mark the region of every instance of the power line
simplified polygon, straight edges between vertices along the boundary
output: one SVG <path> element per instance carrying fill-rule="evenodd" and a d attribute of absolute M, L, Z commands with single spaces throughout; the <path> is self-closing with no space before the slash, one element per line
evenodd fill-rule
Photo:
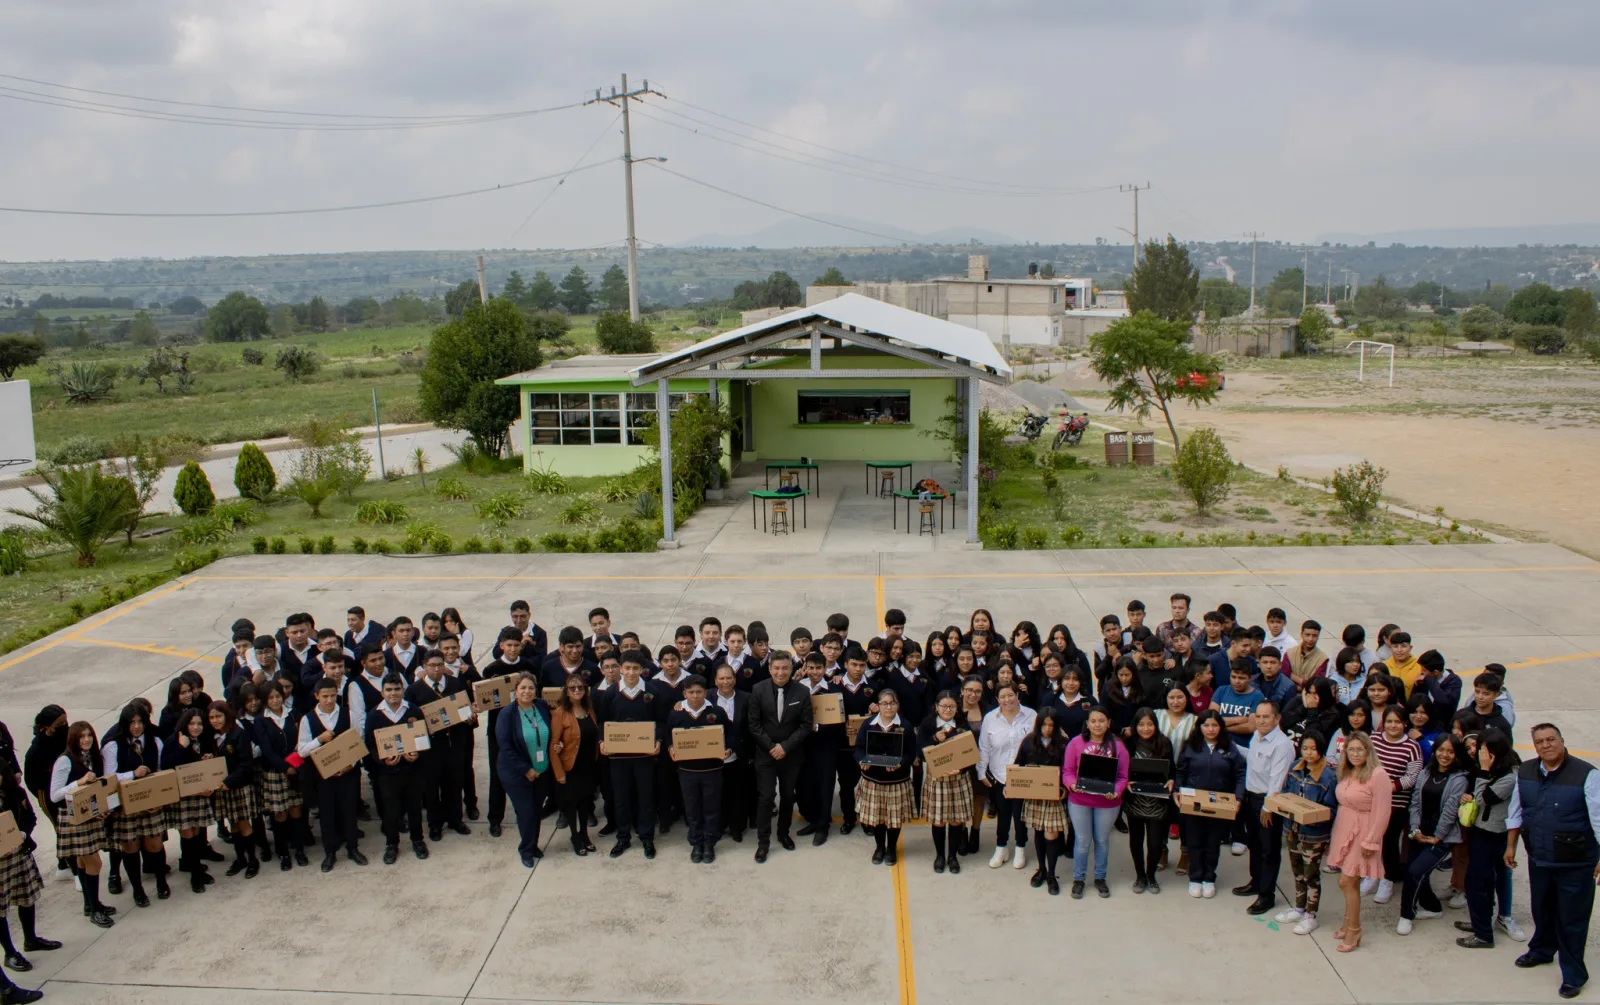
<path fill-rule="evenodd" d="M 393 207 L 442 201 L 507 190 L 554 179 L 604 166 L 615 160 L 608 159 L 573 168 L 563 173 L 557 173 L 476 189 L 431 196 L 352 205 L 295 209 L 212 212 L 148 212 L 71 210 L 0 206 L 0 212 L 63 216 L 134 218 L 223 218 L 307 215 Z"/>
<path fill-rule="evenodd" d="M 657 164 L 656 169 L 692 183 L 753 204 L 792 216 L 844 230 L 884 239 L 900 244 L 910 243 L 905 236 L 893 236 L 838 223 L 789 209 L 730 190 L 714 184 L 697 179 L 667 167 Z"/>
<path fill-rule="evenodd" d="M 620 112 L 617 117 L 613 119 L 580 156 L 575 160 L 571 169 L 560 177 L 555 186 L 539 201 L 511 234 L 508 241 L 516 236 L 534 217 L 564 184 L 566 179 L 589 155 L 621 117 Z"/>

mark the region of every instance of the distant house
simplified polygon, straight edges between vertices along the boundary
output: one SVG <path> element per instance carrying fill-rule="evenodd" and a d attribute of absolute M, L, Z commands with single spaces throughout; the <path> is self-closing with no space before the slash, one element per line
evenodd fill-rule
<path fill-rule="evenodd" d="M 1298 345 L 1298 317 L 1272 316 L 1258 304 L 1240 314 L 1223 318 L 1215 322 L 1200 321 L 1191 329 L 1192 343 L 1198 351 L 1209 353 L 1225 352 L 1240 356 L 1266 358 L 1274 358 L 1294 354 Z"/>

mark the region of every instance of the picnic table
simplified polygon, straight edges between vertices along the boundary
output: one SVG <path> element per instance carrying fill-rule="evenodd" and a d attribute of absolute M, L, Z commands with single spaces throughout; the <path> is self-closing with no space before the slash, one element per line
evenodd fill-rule
<path fill-rule="evenodd" d="M 905 500 L 905 509 L 907 516 L 907 534 L 911 534 L 910 507 L 912 500 L 920 500 L 922 493 L 915 491 L 895 490 L 891 500 L 892 522 L 892 528 L 897 529 L 897 508 L 900 500 Z M 945 506 L 947 499 L 953 504 L 953 492 L 936 492 L 929 494 L 929 499 L 939 501 L 939 531 L 943 533 L 945 520 Z M 954 529 L 954 514 L 951 518 L 951 529 Z"/>
<path fill-rule="evenodd" d="M 895 470 L 895 480 L 896 490 L 899 489 L 900 475 L 904 473 L 907 483 L 911 481 L 913 462 L 904 460 L 884 460 L 874 461 L 865 461 L 866 489 L 869 494 L 873 492 L 872 479 L 874 470 Z"/>
<path fill-rule="evenodd" d="M 763 534 L 767 531 L 767 519 L 770 505 L 773 501 L 797 499 L 802 502 L 802 527 L 806 527 L 806 500 L 810 493 L 803 489 L 792 491 L 759 490 L 751 489 L 749 493 L 752 500 L 752 528 L 756 527 L 756 510 L 760 499 L 761 527 Z"/>
<path fill-rule="evenodd" d="M 783 472 L 791 470 L 805 472 L 806 490 L 814 492 L 820 491 L 820 467 L 817 462 L 801 461 L 770 461 L 765 464 L 764 487 L 770 490 L 770 475 L 775 468 L 779 471 L 781 480 Z"/>

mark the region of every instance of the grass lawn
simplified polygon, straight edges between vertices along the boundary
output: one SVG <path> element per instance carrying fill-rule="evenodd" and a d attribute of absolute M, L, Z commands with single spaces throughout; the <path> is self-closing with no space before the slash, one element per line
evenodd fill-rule
<path fill-rule="evenodd" d="M 1058 452 L 1074 458 L 1073 466 L 1054 471 L 1058 483 L 1053 493 L 1046 493 L 1044 468 L 1012 458 L 982 495 L 979 532 L 987 548 L 1056 548 L 1455 543 L 1482 541 L 1480 537 L 1380 512 L 1364 525 L 1351 525 L 1330 495 L 1294 482 L 1264 476 L 1236 467 L 1231 495 L 1211 513 L 1200 517 L 1170 475 L 1171 450 L 1158 446 L 1155 467 L 1105 466 L 1102 430 L 1091 428 L 1078 448 Z M 1049 457 L 1048 444 L 1039 454 Z"/>
<path fill-rule="evenodd" d="M 253 553 L 257 537 L 266 539 L 269 551 L 279 539 L 286 552 L 301 552 L 308 544 L 320 553 L 329 537 L 335 554 L 356 551 L 356 538 L 394 553 L 405 552 L 408 533 L 419 539 L 409 546 L 420 552 L 551 550 L 587 550 L 544 537 L 551 534 L 588 535 L 632 514 L 633 502 L 606 502 L 596 493 L 605 478 L 569 479 L 565 495 L 531 494 L 520 472 L 483 476 L 468 474 L 453 465 L 428 474 L 426 490 L 414 475 L 399 480 L 367 482 L 349 501 L 335 498 L 324 504 L 322 518 L 312 518 L 306 504 L 282 496 L 250 510 L 251 524 L 202 541 L 184 535 L 217 523 L 172 516 L 154 517 L 141 524 L 141 533 L 162 529 L 169 532 L 136 540 L 130 549 L 120 538 L 107 542 L 95 567 L 78 568 L 72 554 L 53 544 L 32 549 L 26 570 L 19 576 L 0 577 L 0 652 L 7 651 L 174 577 L 186 561 L 202 565 L 215 548 L 219 557 Z M 405 507 L 407 516 L 389 524 L 365 524 L 356 519 L 360 503 L 381 499 Z M 521 504 L 523 515 L 498 524 L 478 516 L 478 504 L 497 495 Z M 435 490 L 446 477 L 457 480 L 470 495 L 466 500 L 444 499 Z"/>

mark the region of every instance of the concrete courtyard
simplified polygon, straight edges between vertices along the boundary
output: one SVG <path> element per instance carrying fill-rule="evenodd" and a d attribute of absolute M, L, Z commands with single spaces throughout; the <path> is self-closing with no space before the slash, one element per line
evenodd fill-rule
<path fill-rule="evenodd" d="M 67 945 L 59 952 L 30 954 L 36 971 L 16 977 L 58 1002 L 198 1004 L 219 998 L 245 1005 L 369 1002 L 802 1003 L 1000 1000 L 1299 1002 L 1538 1002 L 1555 1000 L 1556 970 L 1516 970 L 1514 942 L 1473 954 L 1454 947 L 1456 910 L 1397 937 L 1398 901 L 1365 911 L 1366 941 L 1356 954 L 1335 954 L 1332 922 L 1308 938 L 1247 915 L 1225 888 L 1243 880 L 1246 859 L 1224 855 L 1218 900 L 1192 900 L 1169 871 L 1160 896 L 1133 896 L 1126 841 L 1113 833 L 1111 900 L 1054 898 L 1027 886 L 1028 872 L 986 869 L 987 848 L 958 876 L 935 876 L 927 828 L 908 827 L 900 867 L 870 866 L 871 841 L 857 834 L 752 862 L 753 841 L 722 843 L 714 866 L 690 865 L 680 828 L 661 841 L 658 859 L 573 857 L 566 837 L 546 830 L 547 856 L 531 874 L 516 863 L 513 832 L 493 840 L 480 821 L 469 838 L 446 834 L 429 861 L 380 865 L 377 823 L 365 825 L 371 866 L 280 873 L 270 864 L 256 880 L 222 878 L 199 898 L 183 887 L 145 911 L 116 896 L 117 926 L 104 932 L 87 924 L 71 884 L 48 879 L 39 928 Z M 342 629 L 344 609 L 359 602 L 378 619 L 459 606 L 484 654 L 513 599 L 527 599 L 546 630 L 577 623 L 597 604 L 654 647 L 706 613 L 741 622 L 763 619 L 776 640 L 843 610 L 866 638 L 887 606 L 905 609 L 916 639 L 987 607 L 1005 631 L 1020 620 L 1068 624 L 1081 643 L 1093 642 L 1098 617 L 1140 597 L 1159 621 L 1172 591 L 1192 593 L 1198 613 L 1228 600 L 1252 623 L 1272 605 L 1327 625 L 1399 623 L 1465 674 L 1492 660 L 1509 664 L 1521 745 L 1531 724 L 1553 719 L 1579 754 L 1600 753 L 1600 564 L 1550 545 L 926 554 L 787 554 L 776 560 L 711 550 L 641 555 L 440 558 L 267 556 L 229 559 L 0 659 L 0 714 L 25 750 L 33 713 L 51 701 L 104 729 L 124 702 L 142 693 L 161 706 L 168 679 L 191 664 L 213 682 L 232 620 L 245 615 L 267 630 L 300 609 Z M 52 862 L 49 824 L 40 824 L 40 866 Z M 1528 927 L 1526 884 L 1518 882 L 1516 915 Z M 1337 918 L 1337 892 L 1328 883 L 1324 920 Z M 488 769 L 479 746 L 480 793 Z"/>

